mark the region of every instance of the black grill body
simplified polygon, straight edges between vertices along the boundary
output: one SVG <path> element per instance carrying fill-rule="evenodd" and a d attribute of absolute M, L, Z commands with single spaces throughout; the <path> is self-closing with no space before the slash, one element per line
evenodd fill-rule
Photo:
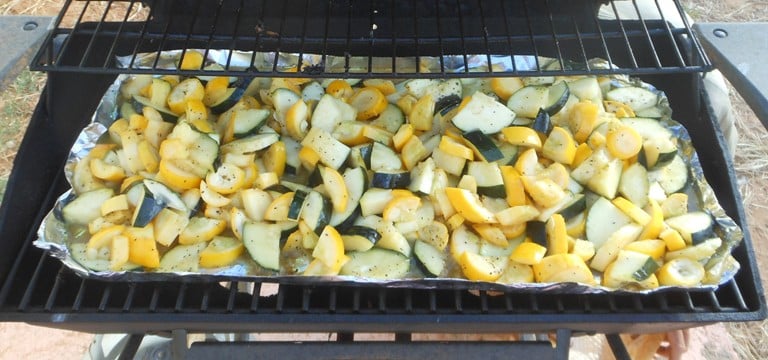
<path fill-rule="evenodd" d="M 665 41 L 669 35 L 663 23 L 599 21 L 592 28 L 642 29 L 652 25 L 661 31 L 649 32 L 647 37 L 627 38 L 631 49 L 647 49 L 653 44 L 653 51 L 614 52 L 611 60 L 623 69 L 632 69 L 645 81 L 666 92 L 673 107 L 674 118 L 686 126 L 699 153 L 704 171 L 724 209 L 745 231 L 745 240 L 732 254 L 743 266 L 735 278 L 716 289 L 675 290 L 659 291 L 649 295 L 626 293 L 577 294 L 506 290 L 500 294 L 485 291 L 469 292 L 466 284 L 447 289 L 406 289 L 354 284 L 272 284 L 255 281 L 231 281 L 211 277 L 159 282 L 130 282 L 79 278 L 55 259 L 32 245 L 40 220 L 52 206 L 57 196 L 68 188 L 63 175 L 63 165 L 73 140 L 90 118 L 98 102 L 119 71 L 109 64 L 102 66 L 111 55 L 171 48 L 198 47 L 193 39 L 173 37 L 161 43 L 153 41 L 114 44 L 90 31 L 74 32 L 61 43 L 53 35 L 49 46 L 65 49 L 50 65 L 59 70 L 49 73 L 48 82 L 19 151 L 0 213 L 0 321 L 21 321 L 44 326 L 98 333 L 118 332 L 151 333 L 184 329 L 190 332 L 306 332 L 469 333 L 544 332 L 562 329 L 591 333 L 656 332 L 693 327 L 715 322 L 756 320 L 766 318 L 766 306 L 732 164 L 701 87 L 700 75 L 695 73 L 702 58 L 687 41 Z M 601 41 L 576 43 L 584 54 L 599 53 L 607 47 L 624 45 Z M 536 39 L 537 49 L 565 49 L 568 41 L 541 37 Z M 690 67 L 664 72 L 657 64 L 680 56 Z M 81 23 L 80 29 L 103 29 L 115 25 L 107 23 Z M 556 52 L 542 51 L 542 55 L 557 56 Z M 435 53 L 428 45 L 419 51 Z M 285 49 L 293 49 L 286 39 Z M 306 43 L 299 50 L 311 49 Z"/>

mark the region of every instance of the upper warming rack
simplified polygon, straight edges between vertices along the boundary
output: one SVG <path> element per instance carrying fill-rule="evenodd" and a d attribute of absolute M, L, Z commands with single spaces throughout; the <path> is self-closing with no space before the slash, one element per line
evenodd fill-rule
<path fill-rule="evenodd" d="M 157 62 L 146 67 L 125 69 L 118 66 L 115 58 L 119 56 L 134 66 L 138 65 L 137 55 L 175 49 L 184 52 L 194 48 L 206 54 L 215 49 L 223 56 L 223 68 L 182 70 L 185 75 L 240 75 L 295 77 L 299 76 L 377 78 L 466 76 L 531 76 L 546 71 L 551 75 L 604 74 L 653 74 L 707 71 L 711 66 L 691 30 L 678 0 L 656 0 L 654 8 L 641 10 L 634 1 L 568 0 L 434 0 L 420 1 L 368 0 L 283 0 L 183 0 L 77 1 L 67 0 L 55 25 L 32 64 L 32 70 L 98 73 L 181 73 L 159 67 Z M 500 61 L 512 65 L 503 70 L 492 67 L 456 68 L 455 63 L 465 63 L 468 58 L 493 63 Z M 551 58 L 555 61 L 534 61 L 532 68 L 515 66 L 514 55 L 532 55 Z M 588 60 L 600 57 L 617 66 L 596 67 Z M 261 54 L 242 63 L 243 56 L 227 49 Z M 296 60 L 311 54 L 319 55 L 320 60 L 310 64 Z M 337 66 L 325 66 L 333 57 Z"/>

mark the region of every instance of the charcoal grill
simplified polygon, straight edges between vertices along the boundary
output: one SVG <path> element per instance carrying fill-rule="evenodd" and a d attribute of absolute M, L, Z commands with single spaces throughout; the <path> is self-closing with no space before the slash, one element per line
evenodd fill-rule
<path fill-rule="evenodd" d="M 49 327 L 96 333 L 134 333 L 125 351 L 135 351 L 143 334 L 180 332 L 231 333 L 337 333 L 334 347 L 307 341 L 301 345 L 286 342 L 197 343 L 188 351 L 190 356 L 258 354 L 329 357 L 350 356 L 465 356 L 483 351 L 492 356 L 518 354 L 566 357 L 570 334 L 661 332 L 726 321 L 748 321 L 766 318 L 766 307 L 744 213 L 731 162 L 701 84 L 701 73 L 713 68 L 674 0 L 683 27 L 671 27 L 667 17 L 660 20 L 597 19 L 597 8 L 602 4 L 593 0 L 448 0 L 418 1 L 288 0 L 283 2 L 234 0 L 67 1 L 31 68 L 48 72 L 47 82 L 17 156 L 0 213 L 0 321 L 19 321 Z M 703 169 L 725 211 L 744 229 L 745 239 L 732 253 L 742 266 L 736 277 L 716 289 L 669 290 L 646 295 L 628 293 L 558 294 L 508 290 L 496 295 L 485 290 L 469 293 L 467 284 L 443 289 L 406 289 L 356 284 L 278 284 L 276 293 L 266 293 L 269 282 L 200 278 L 161 282 L 106 281 L 79 277 L 32 244 L 40 221 L 67 186 L 62 169 L 73 140 L 88 121 L 105 90 L 120 73 L 180 73 L 176 70 L 119 68 L 113 58 L 171 49 L 230 49 L 289 53 L 392 58 L 393 69 L 398 59 L 446 55 L 537 55 L 558 59 L 562 68 L 547 74 L 626 74 L 637 76 L 667 93 L 676 119 L 686 125 L 703 161 Z M 276 67 L 250 76 L 280 77 L 305 76 L 355 78 L 534 76 L 543 73 L 543 64 L 534 69 L 449 74 L 441 61 L 441 71 L 406 73 L 375 68 L 328 74 L 321 66 L 284 73 Z M 558 333 L 556 349 L 547 341 L 449 343 L 436 347 L 412 339 L 418 333 L 508 333 Z M 394 341 L 371 344 L 352 341 L 357 333 L 395 333 Z M 245 71 L 226 66 L 221 71 L 183 70 L 184 75 L 246 75 Z M 601 57 L 618 66 L 606 68 L 591 68 L 588 59 Z"/>

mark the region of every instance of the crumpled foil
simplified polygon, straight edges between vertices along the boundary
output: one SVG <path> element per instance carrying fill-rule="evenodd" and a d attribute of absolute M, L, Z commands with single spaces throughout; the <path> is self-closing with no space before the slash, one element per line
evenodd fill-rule
<path fill-rule="evenodd" d="M 71 232 L 61 218 L 61 208 L 75 195 L 72 189 L 59 196 L 55 207 L 47 214 L 38 231 L 38 238 L 33 244 L 60 260 L 80 276 L 105 280 L 126 281 L 177 281 L 181 279 L 206 281 L 251 280 L 289 284 L 318 284 L 325 283 L 414 288 L 509 290 L 576 294 L 629 292 L 636 293 L 650 293 L 675 289 L 669 286 L 650 290 L 635 290 L 617 289 L 573 283 L 527 283 L 507 284 L 476 282 L 464 279 L 444 278 L 421 278 L 390 280 L 365 279 L 347 276 L 311 277 L 296 275 L 278 275 L 262 269 L 244 255 L 229 267 L 216 269 L 201 269 L 197 273 L 179 272 L 111 271 L 93 271 L 80 264 L 74 257 L 70 248 L 70 244 L 87 242 L 88 231 Z M 666 115 L 660 121 L 676 134 L 681 155 L 690 166 L 692 185 L 687 187 L 690 202 L 695 203 L 696 208 L 710 212 L 715 220 L 715 232 L 724 242 L 705 265 L 706 272 L 705 283 L 699 289 L 714 288 L 732 279 L 739 270 L 739 264 L 730 254 L 743 238 L 742 230 L 725 212 L 718 202 L 712 189 L 705 179 L 701 165 L 686 128 L 670 118 L 672 111 L 664 94 L 650 85 L 624 75 L 612 75 L 614 86 L 628 85 L 641 86 L 662 95 L 661 105 Z M 491 67 L 496 71 L 536 71 L 552 59 L 530 56 L 471 55 L 467 56 L 420 57 L 418 62 L 413 58 L 398 58 L 395 62 L 398 73 L 439 72 L 441 68 L 450 73 L 485 71 Z M 65 170 L 66 177 L 71 184 L 73 166 L 88 154 L 119 114 L 119 87 L 133 75 L 120 75 L 105 93 L 89 125 L 85 127 L 73 145 Z M 224 50 L 208 50 L 206 64 L 229 65 L 230 69 L 244 70 L 253 64 L 257 71 L 289 71 L 298 63 L 299 55 L 293 54 L 262 52 L 247 52 Z M 343 57 L 302 54 L 302 67 L 321 66 L 327 74 L 364 73 L 369 71 L 368 58 Z M 117 61 L 122 67 L 147 68 L 175 68 L 181 53 L 180 49 L 160 53 L 141 54 L 134 57 L 118 57 Z M 371 71 L 392 71 L 392 58 L 373 58 Z M 593 59 L 588 62 L 591 69 L 607 69 L 616 67 L 603 59 Z M 595 280 L 600 283 L 599 274 Z"/>

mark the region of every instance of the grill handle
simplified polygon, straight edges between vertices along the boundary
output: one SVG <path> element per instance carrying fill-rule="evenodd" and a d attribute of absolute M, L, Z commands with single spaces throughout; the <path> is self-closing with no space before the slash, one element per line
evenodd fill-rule
<path fill-rule="evenodd" d="M 761 23 L 696 23 L 694 28 L 712 62 L 732 84 L 761 121 L 764 127 L 768 128 L 768 65 L 764 62 L 768 57 L 768 48 L 765 35 L 768 31 L 768 22 Z"/>

